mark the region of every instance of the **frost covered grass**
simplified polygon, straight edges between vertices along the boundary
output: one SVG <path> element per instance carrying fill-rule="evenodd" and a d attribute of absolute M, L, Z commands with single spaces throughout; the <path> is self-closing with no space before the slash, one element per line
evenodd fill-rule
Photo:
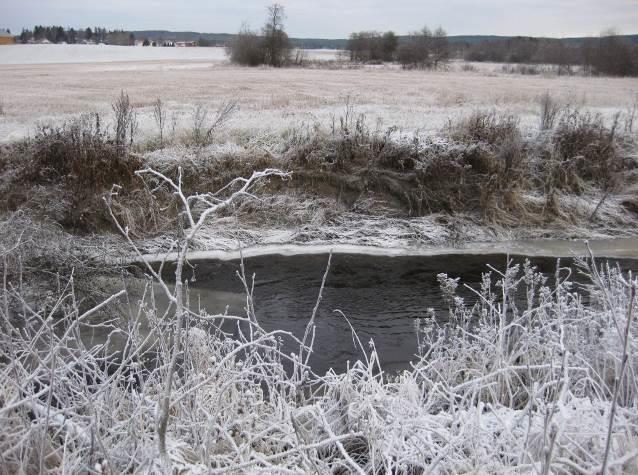
<path fill-rule="evenodd" d="M 521 117 L 523 125 L 536 129 L 536 98 L 549 90 L 560 101 L 601 113 L 607 118 L 635 102 L 638 80 L 630 78 L 550 77 L 513 75 L 480 69 L 475 72 L 456 71 L 456 65 L 449 71 L 405 71 L 388 68 L 374 69 L 248 69 L 210 60 L 165 60 L 106 63 L 1 65 L 6 115 L 0 122 L 0 142 L 29 135 L 37 122 L 60 122 L 72 116 L 91 111 L 106 113 L 110 108 L 110 101 L 122 88 L 126 89 L 138 109 L 141 133 L 151 135 L 154 131 L 152 105 L 159 96 L 167 107 L 169 118 L 175 113 L 179 128 L 186 127 L 191 109 L 201 103 L 214 110 L 225 101 L 238 100 L 240 109 L 236 122 L 239 129 L 279 132 L 303 122 L 326 122 L 341 111 L 345 96 L 351 96 L 373 124 L 380 119 L 386 127 L 396 126 L 410 133 L 418 130 L 430 132 L 439 130 L 449 120 L 468 115 L 473 109 L 492 108 L 513 113 Z M 126 51 L 145 49 L 121 47 Z M 179 48 L 155 48 L 159 50 L 175 50 Z M 22 47 L 7 50 L 19 52 Z"/>
<path fill-rule="evenodd" d="M 0 65 L 51 64 L 68 64 L 114 62 L 129 62 L 138 63 L 148 61 L 194 61 L 227 62 L 227 57 L 225 47 L 174 48 L 170 47 L 137 47 L 106 45 L 66 45 L 51 44 L 47 45 L 16 45 L 10 48 L 0 48 Z M 304 56 L 310 60 L 318 60 L 329 61 L 338 59 L 338 51 L 327 49 L 314 49 L 312 50 L 304 50 Z"/>
<path fill-rule="evenodd" d="M 447 125 L 436 133 L 411 133 L 373 121 L 349 98 L 330 122 L 306 121 L 278 133 L 233 128 L 239 114 L 237 102 L 222 103 L 216 110 L 200 105 L 190 111 L 190 127 L 180 134 L 160 98 L 153 104 L 154 134 L 150 140 L 139 133 L 139 115 L 130 96 L 121 91 L 108 116 L 86 115 L 56 127 L 40 126 L 33 137 L 0 148 L 1 188 L 6 198 L 3 211 L 28 210 L 60 223 L 75 232 L 101 232 L 113 226 L 101 200 L 114 184 L 120 187 L 119 199 L 113 203 L 114 213 L 137 239 L 155 238 L 173 230 L 178 217 L 175 196 L 163 185 L 144 181 L 134 171 L 148 166 L 175 180 L 179 174 L 186 192 L 217 189 L 237 176 L 244 176 L 269 167 L 293 172 L 290 182 L 266 184 L 267 196 L 259 202 L 244 203 L 224 212 L 224 216 L 239 218 L 243 224 L 283 228 L 290 234 L 295 227 L 298 241 L 322 240 L 320 234 L 342 237 L 356 235 L 339 224 L 358 222 L 368 230 L 379 227 L 372 222 L 378 217 L 389 223 L 385 230 L 414 241 L 462 243 L 464 239 L 520 229 L 547 230 L 550 236 L 560 231 L 576 237 L 586 231 L 590 237 L 625 235 L 638 224 L 635 208 L 636 152 L 631 113 L 616 113 L 610 122 L 601 115 L 572 107 L 546 95 L 539 98 L 535 118 L 541 130 L 530 134 L 518 116 L 493 109 L 478 110 Z M 378 242 L 373 234 L 360 239 L 371 244 Z M 554 109 L 549 127 L 547 116 L 550 104 Z M 407 218 L 423 218 L 416 224 L 406 222 Z"/>
<path fill-rule="evenodd" d="M 1 463 L 6 472 L 92 473 L 427 473 L 499 472 L 544 473 L 633 473 L 638 467 L 638 383 L 636 278 L 617 269 L 582 261 L 580 270 L 589 277 L 589 284 L 573 285 L 570 270 L 558 265 L 553 285 L 528 264 L 488 270 L 473 302 L 462 300 L 456 292 L 461 282 L 442 273 L 437 278 L 449 305 L 448 324 L 437 324 L 433 314 L 414 322 L 420 350 L 412 369 L 387 375 L 380 366 L 373 342 L 361 341 L 353 331 L 353 341 L 361 348 L 361 359 L 342 373 L 315 374 L 307 360 L 313 349 L 316 308 L 310 316 L 304 335 L 264 331 L 256 318 L 251 279 L 242 269 L 237 276 L 245 286 L 245 313 L 209 315 L 189 299 L 188 278 L 183 274 L 187 253 L 205 221 L 234 203 L 250 199 L 259 180 L 287 176 L 273 169 L 236 180 L 218 193 L 191 194 L 177 181 L 149 168 L 138 173 L 164 183 L 177 196 L 185 225 L 172 244 L 178 255 L 172 288 L 167 285 L 160 268 L 146 267 L 147 285 L 141 305 L 123 290 L 117 290 L 97 304 L 87 305 L 77 292 L 75 278 L 59 279 L 59 287 L 48 295 L 24 296 L 18 258 L 25 243 L 19 234 L 3 241 L 2 332 L 0 339 L 0 447 Z M 109 332 L 106 343 L 88 346 L 80 333 L 88 327 Z M 154 288 L 165 294 L 171 304 L 165 311 L 155 304 Z M 281 352 L 284 339 L 299 347 L 292 355 Z M 122 317 L 116 313 L 116 301 L 128 303 L 129 312 Z M 237 324 L 236 337 L 226 334 L 221 324 Z M 132 249 L 139 252 L 126 227 L 119 227 Z M 140 332 L 141 322 L 148 322 L 149 334 Z M 111 344 L 118 337 L 125 341 L 122 347 Z M 322 286 L 318 290 L 317 306 L 321 305 Z"/>
<path fill-rule="evenodd" d="M 42 45 L 20 45 L 0 49 L 0 65 L 7 65 L 100 63 L 105 62 L 132 62 L 177 60 L 186 61 L 222 61 L 226 60 L 224 47 L 196 48 L 135 47 L 108 45 L 81 45 L 77 44 L 67 45 L 56 44 Z"/>

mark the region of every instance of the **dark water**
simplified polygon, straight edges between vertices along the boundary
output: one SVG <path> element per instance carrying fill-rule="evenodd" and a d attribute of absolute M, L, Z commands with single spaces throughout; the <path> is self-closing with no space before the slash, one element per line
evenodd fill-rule
<path fill-rule="evenodd" d="M 415 319 L 425 316 L 428 308 L 435 308 L 438 319 L 445 320 L 448 310 L 442 299 L 436 276 L 443 271 L 451 277 L 461 277 L 461 282 L 478 289 L 482 273 L 488 271 L 487 263 L 502 271 L 506 264 L 506 255 L 479 256 L 459 255 L 416 257 L 386 257 L 338 254 L 333 257 L 316 320 L 316 338 L 310 363 L 316 372 L 322 373 L 331 368 L 340 371 L 344 370 L 348 361 L 353 362 L 363 357 L 354 342 L 349 323 L 336 310 L 341 310 L 347 317 L 365 346 L 373 338 L 384 370 L 391 371 L 408 367 L 416 352 Z M 314 308 L 328 259 L 327 255 L 294 256 L 289 257 L 271 255 L 245 260 L 246 275 L 255 275 L 254 300 L 257 317 L 262 327 L 269 331 L 279 329 L 287 330 L 301 338 Z M 192 284 L 191 305 L 199 305 L 211 313 L 222 311 L 227 304 L 231 314 L 244 315 L 245 298 L 241 284 L 235 273 L 239 270 L 239 261 L 207 261 L 196 263 L 187 275 L 193 272 L 196 278 Z M 532 262 L 540 271 L 553 276 L 557 262 L 555 258 L 533 258 Z M 638 260 L 609 260 L 619 264 L 625 270 L 638 270 Z M 474 297 L 469 291 L 460 287 L 460 294 L 472 303 Z M 573 265 L 569 259 L 562 259 L 561 267 Z M 285 351 L 298 351 L 298 346 L 288 346 Z M 514 258 L 515 262 L 522 262 L 524 258 Z"/>

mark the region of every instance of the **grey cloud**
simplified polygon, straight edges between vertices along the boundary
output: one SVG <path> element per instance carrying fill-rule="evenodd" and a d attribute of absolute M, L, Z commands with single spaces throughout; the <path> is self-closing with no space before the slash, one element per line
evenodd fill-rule
<path fill-rule="evenodd" d="M 638 33 L 638 0 L 632 0 L 492 0 L 449 0 L 445 1 L 419 0 L 296 0 L 280 0 L 286 7 L 288 32 L 294 36 L 319 37 L 345 37 L 352 31 L 366 29 L 393 30 L 402 34 L 426 25 L 445 27 L 450 34 L 486 34 L 550 36 L 569 36 L 594 35 L 609 27 L 614 27 L 623 33 Z M 37 24 L 61 24 L 65 26 L 83 26 L 102 25 L 110 28 L 191 30 L 209 32 L 235 32 L 244 20 L 256 28 L 262 23 L 268 0 L 183 0 L 179 3 L 172 0 L 26 0 L 17 1 L 0 0 L 0 28 L 9 27 L 14 31 Z"/>

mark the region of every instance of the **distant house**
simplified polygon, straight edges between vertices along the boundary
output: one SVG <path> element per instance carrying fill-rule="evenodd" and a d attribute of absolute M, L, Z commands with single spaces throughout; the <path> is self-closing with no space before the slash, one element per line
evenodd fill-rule
<path fill-rule="evenodd" d="M 0 45 L 10 45 L 15 44 L 15 40 L 13 36 L 6 30 L 0 29 Z"/>
<path fill-rule="evenodd" d="M 196 47 L 198 46 L 198 42 L 196 41 L 179 41 L 175 42 L 175 44 L 176 47 Z"/>

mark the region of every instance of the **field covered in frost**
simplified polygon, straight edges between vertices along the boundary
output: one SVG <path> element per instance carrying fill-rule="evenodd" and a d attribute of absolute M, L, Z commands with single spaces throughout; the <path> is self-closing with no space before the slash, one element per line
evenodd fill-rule
<path fill-rule="evenodd" d="M 63 121 L 83 113 L 99 112 L 106 116 L 110 113 L 112 100 L 124 89 L 137 109 L 140 134 L 148 137 L 155 133 L 152 115 L 152 102 L 160 97 L 179 132 L 192 127 L 193 109 L 201 104 L 214 111 L 223 101 L 236 100 L 240 106 L 229 129 L 278 134 L 302 124 L 330 126 L 333 117 L 339 118 L 347 101 L 357 106 L 357 112 L 365 114 L 370 124 L 383 128 L 396 127 L 408 134 L 418 131 L 425 133 L 437 132 L 451 119 L 457 119 L 477 109 L 492 109 L 517 114 L 525 130 L 538 129 L 537 98 L 549 90 L 559 101 L 603 114 L 609 120 L 615 112 L 629 109 L 637 100 L 638 80 L 634 78 L 603 78 L 552 76 L 524 76 L 499 72 L 499 65 L 484 66 L 475 71 L 462 71 L 459 65 L 453 64 L 448 72 L 404 71 L 389 67 L 359 68 L 297 68 L 277 70 L 236 67 L 226 63 L 220 48 L 151 48 L 56 45 L 0 47 L 0 72 L 4 81 L 0 95 L 4 111 L 0 119 L 0 142 L 15 139 L 32 133 L 36 124 Z M 65 62 L 72 62 L 76 49 L 82 64 L 55 64 L 58 56 Z M 104 48 L 109 62 L 101 62 L 100 48 Z M 54 64 L 33 64 L 50 57 Z M 332 52 L 313 51 L 308 54 L 321 56 Z"/>
<path fill-rule="evenodd" d="M 105 45 L 76 45 L 50 44 L 46 45 L 14 45 L 10 47 L 0 48 L 0 65 L 41 64 L 62 64 L 116 62 L 173 61 L 202 61 L 223 62 L 227 60 L 226 52 L 224 47 L 190 47 L 186 48 L 176 47 L 136 47 Z M 317 49 L 317 50 L 305 50 L 305 57 L 314 60 L 336 60 L 338 52 L 334 50 Z"/>
<path fill-rule="evenodd" d="M 224 61 L 226 57 L 224 48 L 215 47 L 205 48 L 144 47 L 136 47 L 105 45 L 82 45 L 78 44 L 66 45 L 59 44 L 25 45 L 18 44 L 10 47 L 0 48 L 0 65 L 36 64 L 59 64 L 143 61 L 181 60 L 200 61 L 204 60 L 211 61 Z"/>
<path fill-rule="evenodd" d="M 0 307 L 0 467 L 6 473 L 445 473 L 636 473 L 638 469 L 638 330 L 635 276 L 585 257 L 576 267 L 558 267 L 551 281 L 528 264 L 487 269 L 479 288 L 461 289 L 464 284 L 441 268 L 435 278 L 449 309 L 441 316 L 425 308 L 414 324 L 419 350 L 410 369 L 386 374 L 372 343 L 351 332 L 362 358 L 342 373 L 317 374 L 309 364 L 324 287 L 330 274 L 330 259 L 311 314 L 292 316 L 307 321 L 304 334 L 264 330 L 257 316 L 252 279 L 240 261 L 237 276 L 246 294 L 243 314 L 209 314 L 190 298 L 193 251 L 228 251 L 270 245 L 312 246 L 313 251 L 339 245 L 437 253 L 427 248 L 454 250 L 480 240 L 479 249 L 542 249 L 519 244 L 507 248 L 498 243 L 519 238 L 635 238 L 638 227 L 637 79 L 513 74 L 494 64 L 472 69 L 453 63 L 447 71 L 406 71 L 384 66 L 364 67 L 332 61 L 328 52 L 314 52 L 321 59 L 303 68 L 276 69 L 231 67 L 214 49 L 47 47 L 0 47 L 0 213 L 0 253 L 3 271 Z M 635 239 L 609 253 L 636 257 Z M 167 310 L 156 304 L 155 292 L 171 303 Z M 299 350 L 284 353 L 283 341 Z M 103 334 L 99 342 L 82 335 Z M 562 255 L 570 243 L 554 247 Z"/>

